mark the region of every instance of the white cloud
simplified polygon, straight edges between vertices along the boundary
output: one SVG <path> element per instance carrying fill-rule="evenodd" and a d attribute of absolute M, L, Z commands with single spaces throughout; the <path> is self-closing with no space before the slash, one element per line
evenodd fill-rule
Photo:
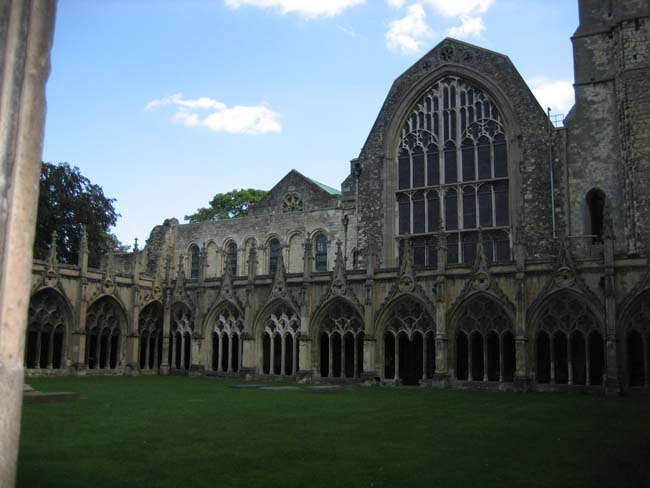
<path fill-rule="evenodd" d="M 333 17 L 338 15 L 345 10 L 356 5 L 364 3 L 367 0 L 225 0 L 227 7 L 235 9 L 244 6 L 252 6 L 260 8 L 270 8 L 278 10 L 283 14 L 294 13 L 306 18 L 327 17 Z"/>
<path fill-rule="evenodd" d="M 550 107 L 552 113 L 558 113 L 567 114 L 574 103 L 574 92 L 572 80 L 554 80 L 543 77 L 537 77 L 529 80 L 528 83 L 534 95 L 545 110 Z"/>
<path fill-rule="evenodd" d="M 393 8 L 398 9 L 402 7 L 405 3 L 405 0 L 387 0 L 388 5 Z"/>
<path fill-rule="evenodd" d="M 484 23 L 482 17 L 466 16 L 461 16 L 461 25 L 459 26 L 453 27 L 448 30 L 448 36 L 464 39 L 474 37 L 480 37 L 482 33 L 486 28 Z"/>
<path fill-rule="evenodd" d="M 427 0 L 429 5 L 440 14 L 446 17 L 458 17 L 474 15 L 475 16 L 485 13 L 494 2 L 494 0 Z"/>
<path fill-rule="evenodd" d="M 256 135 L 281 132 L 281 126 L 279 122 L 280 115 L 272 111 L 265 105 L 249 106 L 235 106 L 230 108 L 225 104 L 219 101 L 205 97 L 194 99 L 185 99 L 181 93 L 150 101 L 145 107 L 145 111 L 160 107 L 173 106 L 177 109 L 173 116 L 173 120 L 189 127 L 205 127 L 213 131 L 234 134 L 241 134 Z"/>
<path fill-rule="evenodd" d="M 353 29 L 350 27 L 348 27 L 338 24 L 336 26 L 338 30 L 353 38 L 358 36 L 357 32 Z"/>
<path fill-rule="evenodd" d="M 386 35 L 386 45 L 389 50 L 406 53 L 416 53 L 422 51 L 422 41 L 433 36 L 433 33 L 426 22 L 426 14 L 421 4 L 414 4 L 408 7 L 406 16 L 401 19 L 391 22 Z"/>

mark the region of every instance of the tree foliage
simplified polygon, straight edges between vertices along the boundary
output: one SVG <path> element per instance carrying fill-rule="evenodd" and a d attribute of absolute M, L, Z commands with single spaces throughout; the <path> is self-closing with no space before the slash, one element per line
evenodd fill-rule
<path fill-rule="evenodd" d="M 205 208 L 200 208 L 193 214 L 184 216 L 184 219 L 192 223 L 220 220 L 241 217 L 247 215 L 248 210 L 251 205 L 261 200 L 268 192 L 256 189 L 235 189 L 229 192 L 216 194 L 209 203 L 209 207 Z"/>
<path fill-rule="evenodd" d="M 110 232 L 110 228 L 115 225 L 119 216 L 113 205 L 116 200 L 105 196 L 101 187 L 92 183 L 80 173 L 79 169 L 66 163 L 54 164 L 43 162 L 41 171 L 34 253 L 35 258 L 43 259 L 47 257 L 50 247 L 52 232 L 57 231 L 57 255 L 60 262 L 76 265 L 82 233 L 82 226 L 86 226 L 87 234 L 90 266 L 98 266 L 101 255 L 111 251 L 123 251 L 128 248 L 122 245 L 115 235 Z"/>

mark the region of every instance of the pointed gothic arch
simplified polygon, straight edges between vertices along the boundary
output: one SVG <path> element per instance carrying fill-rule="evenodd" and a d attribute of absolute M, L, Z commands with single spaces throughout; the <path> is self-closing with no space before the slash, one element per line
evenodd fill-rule
<path fill-rule="evenodd" d="M 195 325 L 194 322 L 194 314 L 189 306 L 181 300 L 172 305 L 171 310 L 171 318 L 169 342 L 169 363 L 172 370 L 189 370 L 192 363 L 192 344 Z"/>
<path fill-rule="evenodd" d="M 633 295 L 627 302 L 619 318 L 618 333 L 622 352 L 625 359 L 623 364 L 624 384 L 626 388 L 650 388 L 650 288 L 646 288 Z"/>
<path fill-rule="evenodd" d="M 87 368 L 92 369 L 113 370 L 122 368 L 124 349 L 124 345 L 128 322 L 124 307 L 115 296 L 103 295 L 89 305 L 86 317 L 86 349 L 85 360 Z"/>
<path fill-rule="evenodd" d="M 454 339 L 451 349 L 450 364 L 455 365 L 455 380 L 481 381 L 512 382 L 514 378 L 516 361 L 514 319 L 510 308 L 489 292 L 478 292 L 471 295 L 452 310 L 449 319 L 451 335 Z"/>
<path fill-rule="evenodd" d="M 311 331 L 313 364 L 318 364 L 319 375 L 323 378 L 359 378 L 363 370 L 363 351 L 364 323 L 363 316 L 356 304 L 344 297 L 338 296 L 323 303 L 315 313 L 311 321 L 312 327 Z"/>
<path fill-rule="evenodd" d="M 254 328 L 254 335 L 258 343 L 258 354 L 259 362 L 258 367 L 262 374 L 281 376 L 295 376 L 298 370 L 299 362 L 299 343 L 301 325 L 299 311 L 286 299 L 276 299 L 268 303 L 259 313 Z"/>
<path fill-rule="evenodd" d="M 223 300 L 215 305 L 209 313 L 205 323 L 204 337 L 210 341 L 207 343 L 208 369 L 216 372 L 235 373 L 240 371 L 242 361 L 243 343 L 242 338 L 245 332 L 244 312 L 237 304 L 229 300 Z"/>
<path fill-rule="evenodd" d="M 68 338 L 72 325 L 72 310 L 65 296 L 55 289 L 47 287 L 40 290 L 33 294 L 29 303 L 25 351 L 25 369 L 60 369 L 65 367 Z"/>
<path fill-rule="evenodd" d="M 147 304 L 141 309 L 138 322 L 139 346 L 139 367 L 141 371 L 157 371 L 162 362 L 163 332 L 163 319 L 164 311 L 162 303 L 155 299 Z"/>
<path fill-rule="evenodd" d="M 604 314 L 588 297 L 571 288 L 561 288 L 545 296 L 529 312 L 529 336 L 531 364 L 534 371 L 536 384 L 567 385 L 602 385 L 606 368 L 604 344 L 605 328 L 601 318 Z"/>
<path fill-rule="evenodd" d="M 377 318 L 375 336 L 378 341 L 378 347 L 376 351 L 377 364 L 382 365 L 382 376 L 386 379 L 407 384 L 417 384 L 430 378 L 434 371 L 435 365 L 435 324 L 434 315 L 427 303 L 415 295 L 408 293 L 404 293 L 396 296 L 384 306 Z"/>

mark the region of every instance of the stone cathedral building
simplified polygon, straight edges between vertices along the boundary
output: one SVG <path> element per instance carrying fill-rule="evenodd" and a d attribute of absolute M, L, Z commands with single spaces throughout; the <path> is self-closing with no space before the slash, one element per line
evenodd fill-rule
<path fill-rule="evenodd" d="M 629 391 L 650 389 L 650 11 L 647 0 L 579 0 L 580 24 L 572 39 L 575 64 L 575 105 L 559 127 L 553 124 L 507 56 L 446 38 L 395 80 L 359 155 L 350 162 L 350 173 L 338 191 L 291 170 L 245 218 L 185 225 L 172 218 L 153 229 L 143 250 L 106 257 L 102 269 L 89 269 L 83 245 L 76 267 L 57 263 L 55 245 L 48 261 L 34 261 L 26 357 L 27 374 L 190 374 L 502 389 Z"/>

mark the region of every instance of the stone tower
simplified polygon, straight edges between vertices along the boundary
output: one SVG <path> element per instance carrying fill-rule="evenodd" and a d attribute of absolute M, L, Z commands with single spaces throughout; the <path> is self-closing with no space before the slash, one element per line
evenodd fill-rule
<path fill-rule="evenodd" d="M 576 103 L 566 120 L 567 133 L 569 232 L 574 235 L 598 234 L 601 230 L 598 221 L 603 214 L 612 219 L 617 240 L 617 251 L 630 254 L 647 253 L 650 246 L 650 166 L 650 0 L 579 0 L 580 25 L 573 37 Z"/>

